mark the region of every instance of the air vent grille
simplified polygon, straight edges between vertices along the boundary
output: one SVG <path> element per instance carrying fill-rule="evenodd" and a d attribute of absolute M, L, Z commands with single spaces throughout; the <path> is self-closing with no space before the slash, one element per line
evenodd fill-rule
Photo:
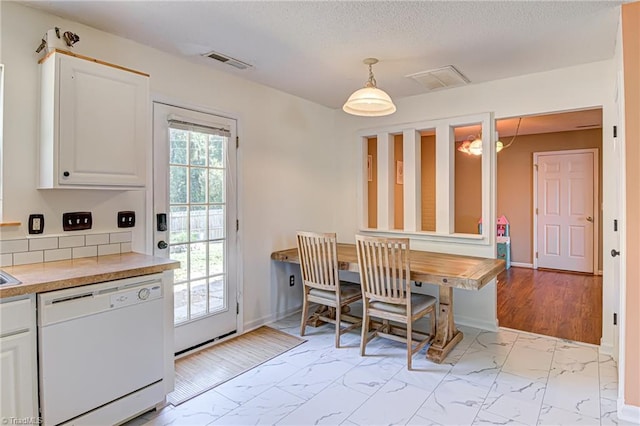
<path fill-rule="evenodd" d="M 470 80 L 452 65 L 408 75 L 406 77 L 414 79 L 429 91 L 455 87 L 469 84 Z"/>
<path fill-rule="evenodd" d="M 242 70 L 247 69 L 252 67 L 252 65 L 234 58 L 217 52 L 210 52 L 203 55 L 204 56 L 212 59 L 226 64 Z"/>

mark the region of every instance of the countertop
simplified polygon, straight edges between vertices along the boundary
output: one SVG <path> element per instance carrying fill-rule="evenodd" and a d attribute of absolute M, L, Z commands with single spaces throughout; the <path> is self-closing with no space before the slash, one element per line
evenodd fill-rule
<path fill-rule="evenodd" d="M 57 290 L 107 281 L 157 273 L 179 268 L 180 264 L 178 261 L 136 253 L 119 254 L 31 264 L 1 268 L 6 272 L 19 280 L 21 284 L 0 286 L 0 298 Z"/>

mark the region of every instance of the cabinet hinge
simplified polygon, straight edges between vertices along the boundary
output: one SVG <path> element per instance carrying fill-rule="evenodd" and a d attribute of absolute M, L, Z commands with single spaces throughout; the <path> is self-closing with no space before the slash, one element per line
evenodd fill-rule
<path fill-rule="evenodd" d="M 538 208 L 535 209 L 535 214 L 538 215 Z"/>
<path fill-rule="evenodd" d="M 613 313 L 613 325 L 617 325 L 617 313 Z"/>
<path fill-rule="evenodd" d="M 239 220 L 236 220 L 236 231 L 239 231 Z"/>
<path fill-rule="evenodd" d="M 239 302 L 236 302 L 236 314 L 239 314 Z"/>
<path fill-rule="evenodd" d="M 240 137 L 236 136 L 236 148 L 239 148 L 239 138 Z"/>
<path fill-rule="evenodd" d="M 616 138 L 617 136 L 617 126 L 614 125 L 613 128 L 613 137 Z"/>
<path fill-rule="evenodd" d="M 536 252 L 535 254 L 536 260 L 538 257 L 538 252 Z"/>
<path fill-rule="evenodd" d="M 618 223 L 617 219 L 614 219 L 613 222 L 613 228 L 614 232 L 617 232 L 618 230 Z"/>

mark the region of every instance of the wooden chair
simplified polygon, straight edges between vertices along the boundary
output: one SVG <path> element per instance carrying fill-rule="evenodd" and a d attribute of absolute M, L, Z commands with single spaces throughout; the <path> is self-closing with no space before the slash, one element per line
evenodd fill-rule
<path fill-rule="evenodd" d="M 318 322 L 323 321 L 335 324 L 335 347 L 340 348 L 340 336 L 346 332 L 361 325 L 362 320 L 342 312 L 343 308 L 362 298 L 360 285 L 341 282 L 338 275 L 337 248 L 336 233 L 329 233 L 297 232 L 297 244 L 303 283 L 303 303 L 300 336 L 304 335 L 307 323 L 309 303 L 313 302 L 321 305 L 322 309 L 316 311 L 312 317 Z M 341 323 L 349 321 L 349 325 L 343 328 Z"/>
<path fill-rule="evenodd" d="M 436 325 L 436 316 L 435 311 L 436 299 L 431 296 L 411 293 L 409 249 L 409 238 L 381 238 L 356 235 L 356 242 L 363 298 L 363 318 L 361 348 L 361 355 L 364 356 L 366 344 L 377 335 L 407 344 L 407 366 L 410 371 L 412 367 L 412 356 L 430 342 L 435 335 Z M 430 334 L 414 331 L 412 323 L 416 320 L 430 314 L 431 324 Z M 382 323 L 371 324 L 371 317 L 382 318 Z M 390 325 L 390 321 L 406 324 L 406 328 Z"/>

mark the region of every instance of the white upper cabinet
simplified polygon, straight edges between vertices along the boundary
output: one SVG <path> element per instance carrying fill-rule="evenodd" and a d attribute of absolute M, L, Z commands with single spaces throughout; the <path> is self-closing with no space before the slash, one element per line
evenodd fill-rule
<path fill-rule="evenodd" d="M 148 147 L 150 143 L 149 128 L 149 78 L 146 74 L 71 53 L 56 51 L 41 60 L 41 138 L 39 155 L 40 167 L 39 188 L 96 188 L 117 189 L 140 188 L 145 186 Z"/>

